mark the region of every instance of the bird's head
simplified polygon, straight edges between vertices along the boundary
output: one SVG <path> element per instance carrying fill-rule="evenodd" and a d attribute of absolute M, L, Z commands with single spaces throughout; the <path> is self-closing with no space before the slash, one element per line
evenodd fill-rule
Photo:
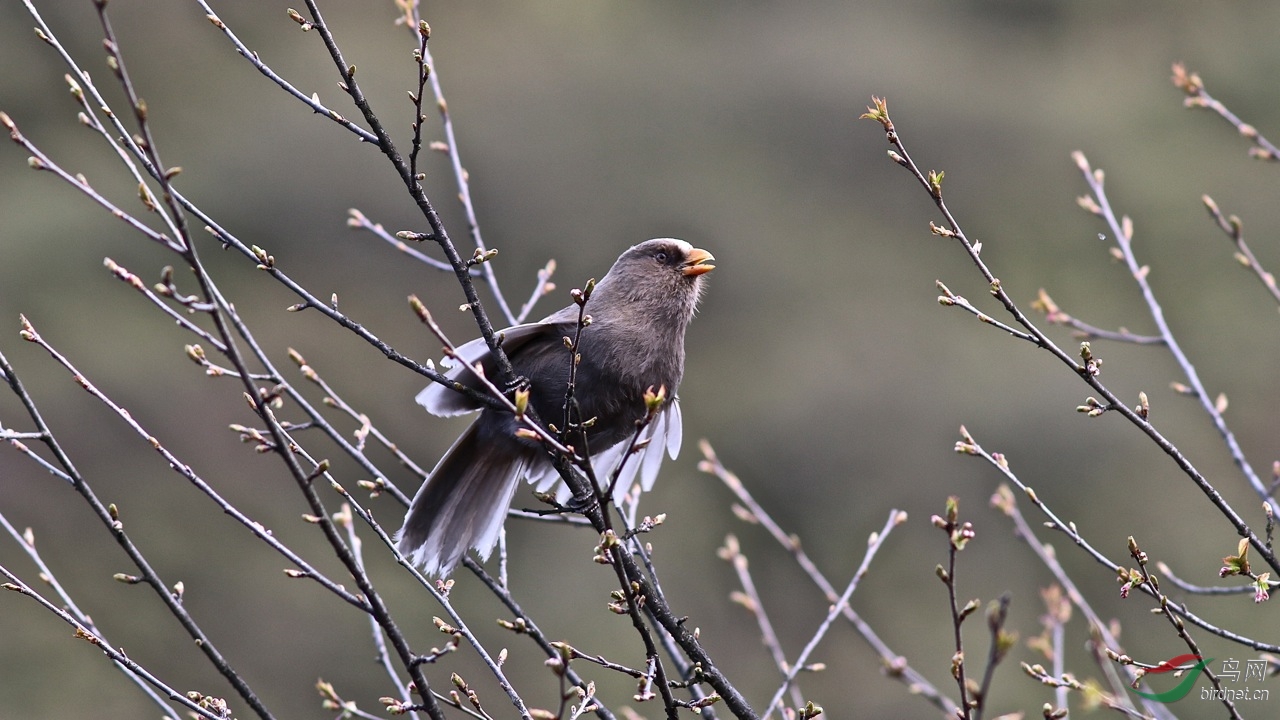
<path fill-rule="evenodd" d="M 692 315 L 702 290 L 702 276 L 715 268 L 713 255 L 684 241 L 672 238 L 660 238 L 646 241 L 630 248 L 620 256 L 601 282 L 599 289 L 620 296 L 627 301 L 647 306 L 670 307 L 670 313 L 687 317 Z"/>

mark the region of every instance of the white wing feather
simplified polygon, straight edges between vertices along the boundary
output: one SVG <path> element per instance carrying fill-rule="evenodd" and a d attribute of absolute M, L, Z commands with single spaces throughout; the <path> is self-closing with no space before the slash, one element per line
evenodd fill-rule
<path fill-rule="evenodd" d="M 481 408 L 465 395 L 442 384 L 432 382 L 415 397 L 416 402 L 426 408 L 431 414 L 441 417 L 450 417 L 477 411 Z M 477 363 L 488 366 L 490 353 L 487 343 L 480 337 L 455 348 L 456 358 L 443 360 L 442 364 L 453 363 L 444 374 L 450 379 L 472 386 L 476 385 L 470 368 Z M 545 330 L 546 326 L 541 323 L 530 323 L 511 327 L 501 332 L 504 350 L 514 351 L 517 347 Z"/>

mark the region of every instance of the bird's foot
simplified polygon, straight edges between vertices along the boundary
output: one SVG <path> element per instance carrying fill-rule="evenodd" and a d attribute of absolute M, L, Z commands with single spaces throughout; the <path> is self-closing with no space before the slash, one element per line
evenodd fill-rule
<path fill-rule="evenodd" d="M 516 375 L 511 381 L 506 384 L 505 389 L 506 394 L 510 395 L 519 390 L 528 390 L 531 386 L 531 382 L 526 376 L 520 375 Z"/>
<path fill-rule="evenodd" d="M 584 497 L 571 497 L 565 502 L 560 502 L 556 497 L 555 493 L 545 492 L 535 492 L 533 496 L 550 507 L 535 509 L 529 509 L 525 511 L 540 515 L 577 514 L 584 514 L 600 501 L 594 494 L 589 493 Z"/>
<path fill-rule="evenodd" d="M 587 493 L 584 497 L 572 496 L 564 506 L 568 512 L 583 513 L 589 510 L 599 502 L 599 498 L 593 493 Z"/>

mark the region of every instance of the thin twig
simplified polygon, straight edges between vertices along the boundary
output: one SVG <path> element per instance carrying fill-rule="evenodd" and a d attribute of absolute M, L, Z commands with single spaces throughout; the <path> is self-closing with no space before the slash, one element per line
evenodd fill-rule
<path fill-rule="evenodd" d="M 938 565 L 934 572 L 947 588 L 947 596 L 950 615 L 954 651 L 951 658 L 951 673 L 957 685 L 960 698 L 961 710 L 957 716 L 963 720 L 978 720 L 982 707 L 982 698 L 975 695 L 967 676 L 967 665 L 962 628 L 964 621 L 977 609 L 979 601 L 975 598 L 961 606 L 958 598 L 957 563 L 959 553 L 976 534 L 971 522 L 959 522 L 958 497 L 950 496 L 946 502 L 946 516 L 933 515 L 932 523 L 948 535 L 947 566 Z"/>
<path fill-rule="evenodd" d="M 187 710 L 209 720 L 225 720 L 225 715 L 215 713 L 188 698 L 187 694 L 176 690 L 162 682 L 154 675 L 80 622 L 68 612 L 46 599 L 1 564 L 0 572 L 9 582 L 0 585 L 0 589 L 10 590 L 31 598 L 47 610 L 74 628 L 76 638 L 84 640 L 100 651 L 114 663 L 128 672 L 144 680 L 170 699 L 184 706 Z"/>
<path fill-rule="evenodd" d="M 253 691 L 228 662 L 170 589 L 170 587 L 151 566 L 141 551 L 130 539 L 116 507 L 103 504 L 81 474 L 56 438 L 5 356 L 0 352 L 0 363 L 11 390 L 19 399 L 36 428 L 44 435 L 43 442 L 53 455 L 56 462 L 72 481 L 72 487 L 86 502 L 140 572 L 143 580 L 148 584 L 210 662 L 254 711 L 260 717 L 267 720 L 273 716 Z"/>
<path fill-rule="evenodd" d="M 412 703 L 410 689 L 405 685 L 391 663 L 391 656 L 387 649 L 385 635 L 374 617 L 369 618 L 371 636 L 374 644 L 376 662 L 381 666 L 396 689 L 398 697 L 405 703 Z M 362 549 L 362 542 L 356 530 L 352 517 L 351 506 L 344 504 L 337 516 L 337 520 L 347 533 L 347 540 L 358 563 L 363 569 L 364 565 Z M 410 712 L 411 717 L 415 720 L 419 717 L 416 712 Z"/>
<path fill-rule="evenodd" d="M 1004 628 L 1007 621 L 1008 608 L 1011 602 L 1011 594 L 1005 593 L 994 603 L 994 607 L 988 611 L 988 627 L 991 634 L 987 661 L 980 684 L 975 694 L 978 703 L 975 714 L 975 718 L 980 718 L 986 704 L 996 669 L 1016 642 L 1017 636 L 1006 632 Z"/>
<path fill-rule="evenodd" d="M 353 208 L 348 211 L 349 217 L 347 223 L 348 227 L 367 231 L 390 245 L 400 252 L 433 268 L 445 271 L 453 271 L 451 266 L 416 249 L 405 241 L 388 232 L 381 223 L 374 223 L 358 209 Z M 473 276 L 478 276 L 478 271 L 472 271 Z"/>
<path fill-rule="evenodd" d="M 1244 239 L 1243 224 L 1239 217 L 1235 215 L 1224 217 L 1214 200 L 1209 195 L 1203 195 L 1202 200 L 1208 212 L 1219 228 L 1223 231 L 1236 247 L 1236 259 L 1240 264 L 1254 273 L 1276 302 L 1280 304 L 1280 291 L 1275 276 L 1270 272 L 1264 269 L 1253 252 Z"/>
<path fill-rule="evenodd" d="M 1088 202 L 1081 201 L 1084 207 L 1103 219 L 1113 234 L 1124 261 L 1139 288 L 1153 320 L 1170 353 L 1182 370 L 1194 394 L 1224 440 L 1234 462 L 1261 499 L 1272 506 L 1273 511 L 1280 507 L 1271 496 L 1271 490 L 1260 478 L 1252 467 L 1218 407 L 1201 380 L 1196 369 L 1177 341 L 1150 284 L 1148 266 L 1140 266 L 1133 249 L 1133 223 L 1127 216 L 1119 220 L 1111 206 L 1104 187 L 1104 173 L 1093 170 L 1082 153 L 1076 152 L 1073 156 L 1092 193 Z M 1276 572 L 1280 572 L 1280 563 L 1263 541 L 1259 540 L 1210 483 L 1166 440 L 1142 417 L 1123 406 L 1122 413 L 1160 443 L 1162 447 L 1232 523 L 1243 538 L 1247 536 Z"/>
<path fill-rule="evenodd" d="M 226 24 L 215 13 L 205 0 L 194 0 L 203 9 L 211 23 L 223 33 L 231 42 L 237 53 L 249 61 L 252 66 L 287 93 L 309 107 L 313 112 L 326 116 L 358 137 L 361 141 L 373 144 L 378 144 L 378 138 L 373 134 L 321 103 L 317 94 L 307 95 L 282 78 L 261 60 L 257 53 L 246 46 Z"/>
<path fill-rule="evenodd" d="M 775 665 L 785 678 L 791 669 L 780 641 L 770 621 L 749 569 L 749 562 L 747 556 L 741 552 L 741 548 L 735 536 L 729 535 L 719 553 L 720 557 L 732 564 L 742 589 L 741 593 L 736 593 L 738 604 L 742 605 L 754 618 L 760 631 L 762 640 L 773 659 Z M 791 702 L 795 708 L 801 706 L 804 701 L 798 683 L 792 682 L 790 689 Z"/>
<path fill-rule="evenodd" d="M 267 394 L 258 392 L 245 359 L 235 340 L 237 335 L 256 348 L 251 334 L 216 288 L 199 258 L 198 252 L 188 233 L 185 215 L 171 187 L 172 175 L 160 160 L 158 147 L 149 122 L 146 107 L 131 82 L 105 11 L 105 2 L 96 6 L 106 37 L 104 41 L 117 77 L 133 111 L 140 138 L 139 147 L 160 187 L 162 203 L 170 210 L 171 227 L 180 241 L 180 254 L 192 270 L 206 302 L 217 307 L 211 314 L 219 336 L 226 345 L 225 355 L 237 371 L 251 405 L 264 422 L 275 444 L 274 450 L 298 485 L 330 547 L 356 583 L 370 612 L 382 627 L 413 678 L 434 720 L 443 720 L 443 715 L 428 693 L 429 685 L 421 667 L 413 662 L 413 654 L 367 574 L 352 555 L 311 483 L 312 474 L 301 466 L 286 439 L 286 434 L 271 409 Z M 263 250 L 254 247 L 253 253 L 263 268 L 273 265 L 275 260 Z M 235 686 L 244 698 L 261 713 L 260 702 L 242 684 Z M 330 36 L 322 26 L 321 33 L 332 50 L 337 51 Z M 227 676 L 233 683 L 237 679 L 233 672 Z M 354 70 L 344 68 L 344 74 L 350 76 Z M 313 15 L 320 20 L 312 4 Z"/>
<path fill-rule="evenodd" d="M 100 390 L 67 358 L 44 339 L 24 316 L 22 320 L 24 338 L 40 347 L 56 362 L 69 372 L 77 384 L 92 396 L 110 409 L 139 437 L 157 452 L 169 467 L 217 505 L 221 511 L 234 519 L 249 530 L 252 534 L 282 555 L 292 564 L 345 602 L 363 611 L 369 611 L 366 603 L 320 572 L 276 538 L 266 527 L 250 518 L 224 498 L 191 467 L 172 454 L 159 439 L 142 426 L 127 409 L 121 406 Z"/>
<path fill-rule="evenodd" d="M 371 422 L 366 414 L 359 412 L 342 398 L 297 351 L 290 348 L 288 352 L 291 358 L 298 366 L 303 377 L 315 384 L 325 393 L 324 404 L 336 408 L 360 424 L 360 428 L 357 432 L 358 443 L 353 447 L 358 453 L 364 454 L 364 437 L 371 436 L 393 455 L 400 464 L 411 471 L 419 480 L 425 480 L 430 473 L 418 465 Z"/>
<path fill-rule="evenodd" d="M 550 658 L 558 657 L 559 653 L 556 647 L 549 641 L 535 622 L 523 609 L 505 584 L 500 583 L 485 571 L 483 567 L 472 558 L 464 555 L 461 563 L 476 576 L 507 608 L 515 617 L 516 621 L 503 621 L 502 626 L 518 634 L 527 635 Z M 585 688 L 587 682 L 566 664 L 564 670 L 566 679 L 574 686 Z M 594 712 L 603 720 L 613 720 L 614 715 L 597 699 L 598 709 Z"/>
<path fill-rule="evenodd" d="M 1206 108 L 1216 113 L 1235 128 L 1239 134 L 1251 142 L 1250 155 L 1260 159 L 1274 161 L 1280 160 L 1280 149 L 1260 134 L 1255 127 L 1243 121 L 1218 100 L 1205 91 L 1203 81 L 1197 73 L 1193 72 L 1188 73 L 1183 63 L 1174 63 L 1172 67 L 1172 83 L 1187 95 L 1183 104 L 1189 108 Z"/>
<path fill-rule="evenodd" d="M 91 633 L 101 638 L 103 634 L 93 622 L 87 613 L 81 609 L 63 585 L 59 581 L 53 569 L 45 562 L 36 545 L 35 535 L 31 528 L 27 528 L 23 533 L 19 533 L 4 514 L 0 512 L 0 524 L 34 563 L 38 572 L 38 577 L 50 587 L 61 602 L 62 608 L 78 623 L 82 625 Z M 161 694 L 143 677 L 134 673 L 126 665 L 112 662 L 129 680 L 138 686 L 167 716 L 176 717 L 173 709 Z"/>
<path fill-rule="evenodd" d="M 1273 570 L 1280 574 L 1280 560 L 1181 451 L 1147 420 L 1146 412 L 1130 408 L 1099 380 L 1099 366 L 1095 359 L 1087 357 L 1088 348 L 1082 344 L 1080 362 L 1052 342 L 1020 309 L 979 255 L 980 248 L 970 241 L 944 201 L 942 192 L 944 173 L 936 171 L 922 172 L 908 153 L 888 113 L 886 101 L 873 97 L 873 104 L 862 117 L 880 122 L 893 149 L 889 153 L 890 159 L 910 172 L 927 192 L 945 220 L 945 227 L 929 223 L 934 235 L 957 241 L 989 285 L 991 293 L 1018 325 L 1034 338 L 1034 342 L 1066 365 L 1083 381 L 1104 398 L 1106 402 L 1092 401 L 1090 415 L 1099 415 L 1107 411 L 1118 412 L 1151 439 L 1196 485 L 1242 537 L 1246 537 Z M 1197 387 L 1201 403 L 1211 407 L 1211 401 L 1196 377 L 1194 369 L 1176 344 L 1146 279 L 1148 268 L 1139 267 L 1131 252 L 1132 224 L 1127 218 L 1121 223 L 1112 212 L 1103 189 L 1103 175 L 1090 168 L 1081 152 L 1073 155 L 1093 193 L 1093 197 L 1082 199 L 1081 204 L 1104 219 L 1116 237 L 1131 273 L 1138 282 L 1153 318 L 1171 351 Z M 1268 498 L 1268 490 L 1260 483 L 1217 412 L 1214 423 L 1227 440 L 1232 456 L 1256 491 L 1264 498 Z"/>
<path fill-rule="evenodd" d="M 1165 339 L 1160 336 L 1149 336 L 1135 334 L 1123 327 L 1116 331 L 1102 329 L 1084 322 L 1062 311 L 1045 290 L 1040 288 L 1037 299 L 1032 303 L 1032 308 L 1044 313 L 1047 322 L 1076 329 L 1075 337 L 1086 339 L 1100 339 L 1138 345 L 1165 345 Z"/>
<path fill-rule="evenodd" d="M 501 347 L 495 332 L 470 276 L 470 266 L 461 258 L 433 204 L 426 195 L 420 183 L 400 154 L 386 129 L 375 113 L 354 76 L 354 67 L 347 63 L 315 0 L 305 0 L 314 28 L 322 40 L 341 78 L 342 85 L 377 138 L 377 146 L 390 162 L 431 229 L 431 238 L 439 245 L 453 269 L 467 302 L 466 305 L 471 312 L 497 366 L 500 381 L 506 384 L 515 379 L 509 360 Z"/>
<path fill-rule="evenodd" d="M 453 123 L 443 92 L 439 74 L 430 50 L 429 27 L 417 16 L 419 32 L 422 37 L 421 52 L 422 75 L 429 81 L 441 119 L 445 138 L 444 142 L 458 190 L 458 197 L 462 205 L 472 241 L 478 253 L 483 254 L 488 251 L 481 233 L 470 190 L 469 174 L 463 167 Z M 499 286 L 492 263 L 485 262 L 481 270 L 504 318 L 510 326 L 521 322 L 511 310 Z M 417 97 L 418 118 L 422 119 L 421 106 L 422 97 Z M 418 9 L 416 3 L 412 11 L 417 15 Z M 421 30 L 426 25 L 426 31 Z"/>
<path fill-rule="evenodd" d="M 805 668 L 811 655 L 848 602 L 860 581 L 867 573 L 874 558 L 892 530 L 906 521 L 907 517 L 905 512 L 894 509 L 890 511 L 887 520 L 879 532 L 871 535 L 862 561 L 854 573 L 848 584 L 808 642 L 801 651 L 790 668 L 782 684 L 777 688 L 768 705 L 764 718 L 767 720 L 774 708 L 778 706 L 789 685 L 800 671 Z"/>
<path fill-rule="evenodd" d="M 1179 638 L 1184 642 L 1191 653 L 1201 659 L 1203 655 L 1197 643 L 1187 630 L 1186 626 L 1171 608 L 1171 604 L 1166 596 L 1161 592 L 1158 580 L 1147 571 L 1148 558 L 1131 535 L 1128 542 L 1131 557 L 1137 562 L 1144 584 L 1150 588 L 1157 598 L 1159 604 L 1152 610 L 1166 618 Z M 1223 692 L 1220 680 L 1205 663 L 1200 671 L 1211 681 L 1216 697 L 1220 698 L 1230 717 L 1236 720 L 1242 720 L 1233 701 Z"/>
<path fill-rule="evenodd" d="M 1204 586 L 1191 583 L 1177 576 L 1165 562 L 1157 561 L 1157 569 L 1166 579 L 1180 589 L 1186 592 L 1199 595 L 1233 595 L 1252 594 L 1256 592 L 1254 585 L 1216 586 Z M 1267 584 L 1272 588 L 1280 587 L 1280 581 L 1271 581 Z"/>
<path fill-rule="evenodd" d="M 739 516 L 747 522 L 763 526 L 775 541 L 794 556 L 799 567 L 821 591 L 829 603 L 837 603 L 838 595 L 833 586 L 803 549 L 798 536 L 786 533 L 755 499 L 736 475 L 722 464 L 708 441 L 701 439 L 699 445 L 705 459 L 698 464 L 699 470 L 717 477 L 735 496 L 742 505 Z M 879 656 L 885 672 L 888 676 L 906 684 L 912 694 L 918 695 L 948 715 L 953 715 L 960 707 L 953 699 L 945 695 L 923 675 L 910 666 L 906 658 L 894 652 L 856 611 L 846 605 L 841 612 L 844 617 Z"/>

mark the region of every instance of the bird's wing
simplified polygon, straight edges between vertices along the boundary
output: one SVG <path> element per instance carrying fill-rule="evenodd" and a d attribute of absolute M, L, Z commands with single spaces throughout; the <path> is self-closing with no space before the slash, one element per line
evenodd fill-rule
<path fill-rule="evenodd" d="M 638 474 L 642 492 L 648 492 L 653 488 L 665 453 L 674 459 L 678 456 L 682 439 L 682 420 L 678 398 L 673 398 L 642 431 L 639 440 L 647 444 L 624 464 L 614 487 L 614 500 L 619 506 L 630 491 Z M 603 483 L 608 482 L 631 445 L 631 437 L 597 455 L 593 460 L 598 479 Z"/>
<path fill-rule="evenodd" d="M 678 456 L 682 443 L 682 417 L 678 397 L 674 397 L 661 410 L 651 423 L 644 429 L 644 436 L 650 440 L 649 444 L 642 450 L 639 464 L 641 469 L 641 488 L 646 492 L 652 489 L 660 467 L 664 453 L 674 460 Z"/>
<path fill-rule="evenodd" d="M 645 493 L 651 490 L 656 480 L 664 454 L 676 459 L 681 448 L 682 420 L 678 398 L 673 398 L 643 431 L 640 439 L 649 443 L 624 464 L 614 486 L 614 503 L 620 506 L 639 475 L 641 488 Z M 598 482 L 607 487 L 631 443 L 631 436 L 622 441 L 593 455 L 592 462 Z M 571 493 L 554 468 L 549 463 L 530 472 L 528 479 L 540 493 L 556 488 L 556 501 L 563 503 L 570 499 Z"/>
<path fill-rule="evenodd" d="M 665 446 L 670 458 L 674 460 L 678 457 L 682 444 L 682 416 L 679 404 L 679 399 L 676 395 L 664 410 L 667 417 L 667 424 L 665 430 Z"/>
<path fill-rule="evenodd" d="M 470 367 L 479 362 L 488 377 L 492 377 L 495 371 L 494 362 L 487 344 L 483 338 L 477 338 L 456 348 L 456 358 L 451 360 L 453 364 L 445 373 L 446 377 L 472 389 L 480 389 L 481 383 Z M 418 394 L 415 400 L 434 415 L 442 417 L 461 415 L 479 410 L 481 406 L 467 396 L 439 383 L 432 383 Z M 540 322 L 517 325 L 502 331 L 502 348 L 509 354 L 539 335 L 549 330 L 549 325 Z"/>

